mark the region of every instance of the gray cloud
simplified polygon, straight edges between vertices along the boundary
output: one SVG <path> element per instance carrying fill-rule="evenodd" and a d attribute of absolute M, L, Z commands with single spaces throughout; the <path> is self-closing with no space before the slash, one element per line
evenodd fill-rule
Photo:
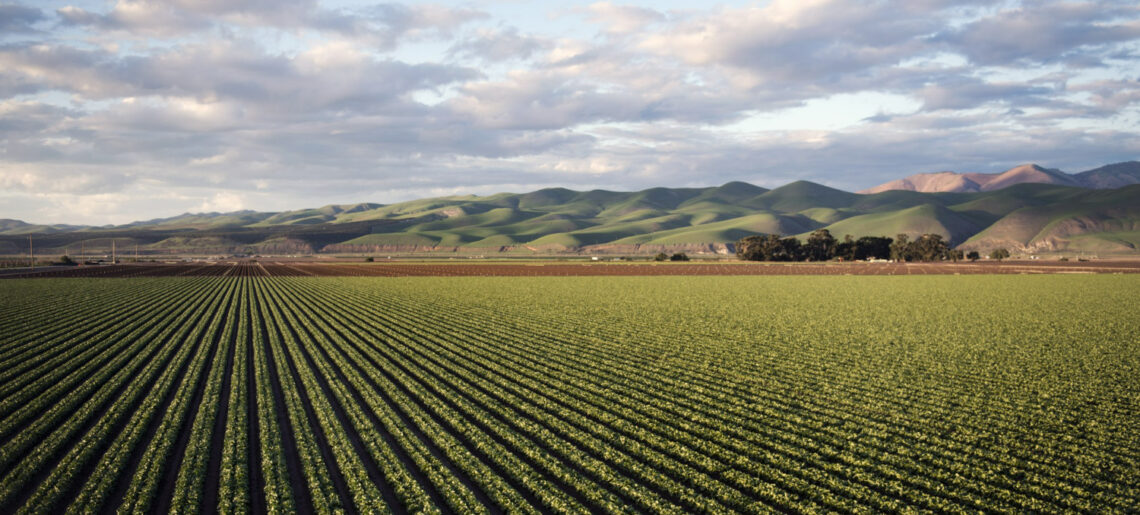
<path fill-rule="evenodd" d="M 0 4 L 0 33 L 29 33 L 38 31 L 35 25 L 46 20 L 46 17 L 40 9 L 17 4 L 6 4 Z"/>
<path fill-rule="evenodd" d="M 923 101 L 925 110 L 947 110 L 966 109 L 997 102 L 1004 105 L 1025 106 L 1041 102 L 1056 90 L 1050 87 L 1023 83 L 996 83 L 970 77 L 959 76 L 957 77 L 948 77 L 937 83 L 930 84 L 918 90 L 918 95 Z"/>
<path fill-rule="evenodd" d="M 1095 2 L 1073 3 L 1030 1 L 1019 7 L 1000 11 L 996 15 L 983 18 L 956 29 L 943 32 L 935 39 L 947 43 L 976 63 L 987 65 L 1008 65 L 1022 63 L 1040 63 L 1063 62 L 1071 66 L 1092 66 L 1101 64 L 1099 47 L 1113 43 L 1133 40 L 1140 36 L 1140 8 L 1133 2 Z"/>
<path fill-rule="evenodd" d="M 470 8 L 390 4 L 330 9 L 315 1 L 123 0 L 98 13 L 58 4 L 45 9 L 0 5 L 0 30 L 25 31 L 0 46 L 0 182 L 5 200 L 0 217 L 29 218 L 11 206 L 46 217 L 31 221 L 66 221 L 68 205 L 87 216 L 148 218 L 204 208 L 288 209 L 334 202 L 402 200 L 427 195 L 533 189 L 546 186 L 625 188 L 707 185 L 742 179 L 771 187 L 802 178 L 854 190 L 912 173 L 942 170 L 997 171 L 1028 160 L 1073 171 L 1140 156 L 1140 84 L 1137 73 L 1140 12 L 1127 2 L 979 4 L 931 0 L 906 3 L 775 0 L 762 6 L 664 12 L 607 2 L 561 12 L 588 26 L 584 40 L 513 23 Z M 833 112 L 811 111 L 818 104 L 835 106 Z"/>
<path fill-rule="evenodd" d="M 552 44 L 541 38 L 521 34 L 515 27 L 503 29 L 481 29 L 471 36 L 457 42 L 449 48 L 448 55 L 452 57 L 479 59 L 488 62 L 499 62 L 514 59 L 526 59 L 543 49 L 548 49 Z"/>
<path fill-rule="evenodd" d="M 146 37 L 166 38 L 179 36 L 229 24 L 240 27 L 269 27 L 281 29 L 309 29 L 353 38 L 384 50 L 391 50 L 404 38 L 447 37 L 462 24 L 487 16 L 480 11 L 464 8 L 454 9 L 442 6 L 426 4 L 409 5 L 392 3 L 375 4 L 355 11 L 324 9 L 314 0 L 236 0 L 232 1 L 148 0 L 119 0 L 109 12 L 99 13 L 72 6 L 57 9 L 57 14 L 66 25 L 88 26 L 101 31 L 122 32 Z"/>

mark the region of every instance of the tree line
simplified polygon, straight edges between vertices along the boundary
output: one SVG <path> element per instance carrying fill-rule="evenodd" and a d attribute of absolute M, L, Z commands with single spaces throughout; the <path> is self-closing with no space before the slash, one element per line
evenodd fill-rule
<path fill-rule="evenodd" d="M 785 237 L 778 234 L 764 234 L 745 237 L 736 242 L 736 254 L 739 259 L 757 261 L 826 261 L 837 259 L 848 261 L 875 259 L 888 259 L 896 261 L 937 261 L 946 260 L 957 261 L 963 259 L 975 260 L 981 258 L 977 251 L 972 251 L 967 254 L 960 250 L 952 249 L 940 234 L 924 234 L 912 241 L 907 234 L 900 234 L 893 238 L 882 236 L 866 236 L 856 239 L 847 234 L 842 241 L 837 240 L 827 229 L 819 229 L 810 234 L 805 242 L 791 236 Z M 990 256 L 999 259 L 1009 256 L 1008 251 L 1000 249 Z"/>

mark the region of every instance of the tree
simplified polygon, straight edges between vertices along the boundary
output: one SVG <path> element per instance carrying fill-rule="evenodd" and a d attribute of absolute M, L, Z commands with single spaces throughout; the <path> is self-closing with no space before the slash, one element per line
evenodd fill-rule
<path fill-rule="evenodd" d="M 794 237 L 789 237 L 776 240 L 774 247 L 774 251 L 771 261 L 800 261 L 804 260 L 804 255 L 802 251 L 802 247 L 800 241 Z"/>
<path fill-rule="evenodd" d="M 691 259 L 684 253 L 675 253 L 668 259 L 671 261 L 688 261 Z"/>
<path fill-rule="evenodd" d="M 784 254 L 782 250 L 783 245 L 780 234 L 768 234 L 745 237 L 737 242 L 737 254 L 740 259 L 755 261 L 774 261 Z"/>
<path fill-rule="evenodd" d="M 654 256 L 654 261 L 661 262 L 666 261 L 670 257 L 662 251 Z M 738 249 L 738 253 L 739 255 L 739 251 Z"/>
<path fill-rule="evenodd" d="M 60 259 L 59 263 L 63 265 L 75 265 L 76 263 L 71 257 L 67 255 L 63 255 Z"/>
<path fill-rule="evenodd" d="M 999 261 L 1010 257 L 1010 253 L 1007 249 L 1003 248 L 999 248 L 992 251 L 989 256 L 991 259 L 995 259 Z"/>
<path fill-rule="evenodd" d="M 890 259 L 899 262 L 911 260 L 909 235 L 901 233 L 896 236 L 895 240 L 890 247 Z"/>
<path fill-rule="evenodd" d="M 947 257 L 955 263 L 959 261 L 964 258 L 964 254 L 962 250 L 952 249 L 947 252 Z"/>
<path fill-rule="evenodd" d="M 819 229 L 810 234 L 802 249 L 805 258 L 810 261 L 826 261 L 832 259 L 836 254 L 837 240 L 830 233 L 827 229 Z"/>
<path fill-rule="evenodd" d="M 763 256 L 761 250 L 765 236 L 760 235 L 748 236 L 737 241 L 735 245 L 735 249 L 738 259 L 752 261 L 759 261 L 763 260 Z"/>
<path fill-rule="evenodd" d="M 878 237 L 870 236 L 866 236 L 858 239 L 855 243 L 853 259 L 857 260 L 876 259 L 890 259 L 892 255 L 892 247 L 893 239 L 885 236 Z"/>
<path fill-rule="evenodd" d="M 924 234 L 918 239 L 911 243 L 909 250 L 912 259 L 926 262 L 944 259 L 949 251 L 947 244 L 943 240 L 941 234 L 928 234 Z"/>
<path fill-rule="evenodd" d="M 974 250 L 969 252 L 965 255 L 966 258 L 973 262 L 978 260 L 981 257 L 978 251 Z"/>
<path fill-rule="evenodd" d="M 842 260 L 847 261 L 852 261 L 856 259 L 855 255 L 856 253 L 856 242 L 850 234 L 844 236 L 843 241 L 837 244 L 836 247 L 835 255 Z"/>
<path fill-rule="evenodd" d="M 365 260 L 365 262 L 370 262 L 370 263 L 375 261 L 374 257 L 367 257 Z"/>
<path fill-rule="evenodd" d="M 783 238 L 778 234 L 768 234 L 764 235 L 751 236 L 743 238 L 736 243 L 736 251 L 738 258 L 743 260 L 760 261 L 797 261 L 803 259 L 800 241 L 794 237 Z"/>

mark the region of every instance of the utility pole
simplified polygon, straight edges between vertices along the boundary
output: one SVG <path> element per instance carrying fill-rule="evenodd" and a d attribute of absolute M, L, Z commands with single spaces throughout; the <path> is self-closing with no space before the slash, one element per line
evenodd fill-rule
<path fill-rule="evenodd" d="M 116 250 L 115 243 L 116 243 L 114 239 L 112 239 L 112 265 L 116 264 Z"/>
<path fill-rule="evenodd" d="M 138 250 L 138 246 L 136 242 L 135 249 L 135 262 L 137 263 L 139 260 Z"/>
<path fill-rule="evenodd" d="M 29 251 L 30 266 L 33 270 L 35 266 L 34 256 L 33 243 L 32 237 L 29 233 L 28 239 L 29 241 Z"/>

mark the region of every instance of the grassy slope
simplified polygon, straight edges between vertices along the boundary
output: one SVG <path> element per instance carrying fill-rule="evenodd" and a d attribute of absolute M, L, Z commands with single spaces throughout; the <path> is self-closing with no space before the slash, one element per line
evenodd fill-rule
<path fill-rule="evenodd" d="M 1140 230 L 1139 185 L 1112 190 L 1093 190 L 1028 183 L 992 192 L 927 194 L 907 191 L 891 191 L 870 195 L 855 194 L 800 180 L 770 191 L 740 182 L 709 188 L 656 188 L 635 192 L 585 191 L 551 188 L 523 194 L 504 193 L 488 196 L 451 196 L 386 205 L 362 203 L 283 212 L 187 215 L 138 223 L 117 229 L 115 236 L 150 235 L 141 242 L 159 248 L 216 246 L 230 239 L 244 244 L 295 237 L 318 248 L 329 243 L 360 245 L 496 247 L 517 245 L 558 249 L 594 245 L 667 245 L 728 243 L 756 233 L 804 234 L 824 226 L 837 237 L 851 236 L 940 233 L 952 240 L 978 247 L 1003 245 L 1020 248 L 1051 240 L 1070 247 L 1125 250 L 1137 248 L 1134 232 Z M 53 236 L 57 241 L 105 238 L 109 229 L 86 228 L 70 237 Z M 1 239 L 13 243 L 15 235 Z"/>
<path fill-rule="evenodd" d="M 1111 190 L 1078 190 L 1074 192 L 1045 191 L 1053 202 L 1032 204 L 1016 209 L 977 233 L 966 242 L 967 246 L 976 247 L 1012 246 L 1048 250 L 1072 250 L 1106 252 L 1138 250 L 1135 233 L 1140 229 L 1140 185 Z"/>
<path fill-rule="evenodd" d="M 951 242 L 962 242 L 979 230 L 979 226 L 965 217 L 947 208 L 934 204 L 925 204 L 893 211 L 881 212 L 855 216 L 837 222 L 826 227 L 835 236 L 851 235 L 855 237 L 864 236 L 894 236 L 901 233 L 906 233 L 912 237 L 928 233 L 937 233 L 948 237 Z"/>

